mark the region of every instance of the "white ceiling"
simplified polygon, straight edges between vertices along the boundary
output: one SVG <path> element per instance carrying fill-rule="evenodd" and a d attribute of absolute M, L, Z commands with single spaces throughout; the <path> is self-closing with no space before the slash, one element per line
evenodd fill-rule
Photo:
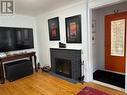
<path fill-rule="evenodd" d="M 81 1 L 83 0 L 15 0 L 15 10 L 16 14 L 30 15 L 31 16 L 39 15 L 45 12 L 57 9 L 64 6 L 74 3 Z"/>

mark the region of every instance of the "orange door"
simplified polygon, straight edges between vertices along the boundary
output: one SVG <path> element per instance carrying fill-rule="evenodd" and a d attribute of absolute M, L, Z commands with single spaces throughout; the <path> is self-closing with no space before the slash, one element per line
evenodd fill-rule
<path fill-rule="evenodd" d="M 118 72 L 123 72 L 124 74 L 125 70 L 125 60 L 126 56 L 125 58 L 126 52 L 126 31 L 127 23 L 126 25 L 127 21 L 127 12 L 123 12 L 121 13 L 117 13 L 109 15 L 106 15 L 105 18 L 105 69 Z"/>

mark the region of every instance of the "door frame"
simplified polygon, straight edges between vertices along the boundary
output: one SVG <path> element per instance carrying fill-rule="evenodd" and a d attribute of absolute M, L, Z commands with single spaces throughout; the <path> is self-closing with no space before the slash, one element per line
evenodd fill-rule
<path fill-rule="evenodd" d="M 89 66 L 91 69 L 89 73 L 92 75 L 89 76 L 91 80 L 89 81 L 93 81 L 93 59 L 92 55 L 93 57 L 92 52 L 93 52 L 92 47 L 92 31 L 91 33 L 92 29 L 91 25 L 92 23 L 92 10 L 97 8 L 101 8 L 105 6 L 107 6 L 111 4 L 118 4 L 123 2 L 126 0 L 112 0 L 114 1 L 110 0 L 105 0 L 103 1 L 97 0 L 93 1 L 88 1 L 88 7 L 87 12 L 88 10 L 87 14 L 88 13 L 87 17 L 88 15 L 87 19 L 88 18 L 87 24 L 88 22 L 88 30 L 87 28 L 88 32 L 87 30 L 88 34 L 87 32 L 88 36 L 88 54 L 89 58 L 88 56 L 88 62 L 92 64 L 89 64 Z M 125 68 L 125 91 L 127 94 L 127 50 L 126 52 L 126 60 L 125 65 L 126 63 Z M 126 40 L 126 51 L 127 49 L 127 39 Z M 127 33 L 126 32 L 126 36 L 127 38 Z"/>

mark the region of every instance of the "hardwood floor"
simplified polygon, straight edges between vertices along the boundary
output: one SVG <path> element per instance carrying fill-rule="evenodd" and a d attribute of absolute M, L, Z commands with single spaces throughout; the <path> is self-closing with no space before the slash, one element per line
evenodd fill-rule
<path fill-rule="evenodd" d="M 84 83 L 84 85 L 83 85 L 80 83 L 74 84 L 64 80 L 58 78 L 47 73 L 40 71 L 39 72 L 27 77 L 11 82 L 8 82 L 4 84 L 0 84 L 0 95 L 76 95 L 80 90 L 86 86 L 94 87 L 95 88 L 108 93 L 111 95 L 127 95 L 127 94 L 111 89 L 105 87 L 92 83 Z"/>

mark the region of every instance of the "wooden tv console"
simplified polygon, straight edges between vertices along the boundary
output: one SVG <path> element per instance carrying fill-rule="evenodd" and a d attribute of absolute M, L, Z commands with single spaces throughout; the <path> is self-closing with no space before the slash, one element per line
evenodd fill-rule
<path fill-rule="evenodd" d="M 34 59 L 34 63 L 33 61 L 35 68 L 36 73 L 38 71 L 36 61 L 36 57 L 35 52 L 31 52 L 29 53 L 16 54 L 5 56 L 7 57 L 0 58 L 0 83 L 3 84 L 5 83 L 5 79 L 4 72 L 5 74 L 4 67 L 4 62 L 12 61 L 15 60 L 25 58 L 29 58 L 31 61 L 33 57 Z"/>

